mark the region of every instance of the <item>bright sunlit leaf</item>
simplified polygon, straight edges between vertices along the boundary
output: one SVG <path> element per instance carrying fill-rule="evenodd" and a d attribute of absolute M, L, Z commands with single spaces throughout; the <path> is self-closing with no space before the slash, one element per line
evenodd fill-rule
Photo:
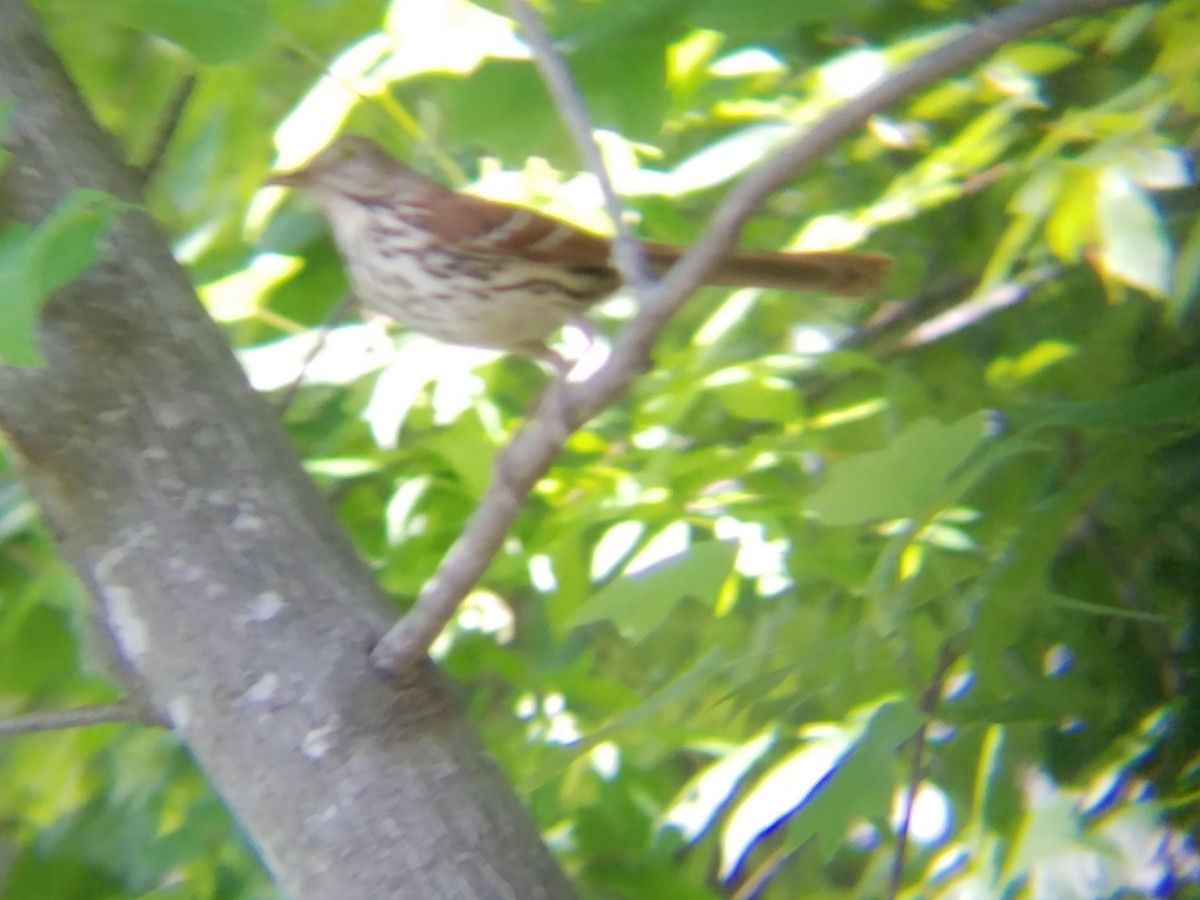
<path fill-rule="evenodd" d="M 530 51 L 515 37 L 513 21 L 465 0 L 393 0 L 388 11 L 385 28 L 394 41 L 393 52 L 377 74 L 388 80 L 400 80 L 422 73 L 441 72 L 463 74 L 473 71 L 486 58 L 527 59 Z"/>
<path fill-rule="evenodd" d="M 1101 245 L 1098 260 L 1107 275 L 1158 297 L 1166 297 L 1170 294 L 1171 248 L 1167 233 L 1158 210 L 1142 188 L 1120 167 L 1108 167 L 1101 176 L 1097 204 Z"/>
<path fill-rule="evenodd" d="M 198 291 L 213 318 L 219 321 L 228 322 L 249 318 L 255 314 L 267 293 L 301 269 L 304 262 L 299 258 L 269 253 L 256 255 L 245 268 L 201 287 Z"/>
<path fill-rule="evenodd" d="M 709 68 L 710 74 L 720 78 L 731 78 L 780 73 L 787 69 L 777 56 L 760 48 L 750 48 L 727 55 L 713 62 Z"/>
<path fill-rule="evenodd" d="M 800 746 L 773 767 L 739 801 L 727 823 L 722 836 L 721 877 L 728 877 L 737 867 L 758 837 L 787 815 L 796 816 L 789 828 L 788 843 L 797 846 L 815 835 L 821 855 L 827 856 L 841 843 L 852 820 L 870 817 L 889 807 L 892 783 L 888 763 L 898 746 L 911 735 L 920 723 L 920 713 L 909 699 L 889 698 L 853 711 L 843 722 L 807 726 Z"/>
<path fill-rule="evenodd" d="M 386 35 L 374 33 L 361 39 L 342 52 L 328 67 L 328 71 L 276 127 L 274 137 L 278 153 L 274 168 L 287 169 L 300 165 L 331 141 L 351 111 L 362 99 L 358 91 L 370 92 L 365 82 L 367 75 L 390 51 L 392 44 Z M 246 216 L 252 227 L 261 227 L 263 221 L 278 202 L 280 192 L 260 192 L 260 199 Z"/>
<path fill-rule="evenodd" d="M 679 196 L 713 187 L 731 180 L 760 162 L 780 143 L 793 135 L 793 127 L 784 124 L 764 122 L 743 128 L 711 144 L 684 160 L 673 171 L 663 172 L 645 169 L 636 175 L 629 173 L 623 186 L 623 191 L 631 196 L 654 194 L 665 196 Z"/>
<path fill-rule="evenodd" d="M 1060 189 L 1046 224 L 1046 241 L 1059 259 L 1068 262 L 1075 262 L 1095 240 L 1097 227 L 1096 210 L 1098 187 L 1098 173 L 1092 168 L 1079 167 L 1071 170 L 1058 185 Z"/>
<path fill-rule="evenodd" d="M 772 728 L 745 743 L 730 750 L 696 774 L 681 791 L 663 815 L 659 828 L 675 828 L 689 844 L 704 834 L 721 809 L 725 805 L 744 777 L 774 745 L 779 735 Z"/>
<path fill-rule="evenodd" d="M 1195 179 L 1193 168 L 1185 153 L 1181 148 L 1171 147 L 1137 147 L 1118 155 L 1117 161 L 1141 187 L 1151 190 L 1165 190 L 1181 188 L 1193 183 Z"/>

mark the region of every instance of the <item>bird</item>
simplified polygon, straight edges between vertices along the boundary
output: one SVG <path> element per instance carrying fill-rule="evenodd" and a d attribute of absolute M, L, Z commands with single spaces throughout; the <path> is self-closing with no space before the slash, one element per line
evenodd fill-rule
<path fill-rule="evenodd" d="M 570 365 L 545 342 L 566 323 L 581 323 L 584 312 L 619 289 L 623 281 L 612 261 L 610 240 L 565 221 L 522 207 L 461 193 L 418 173 L 366 136 L 348 135 L 337 139 L 300 168 L 270 174 L 268 184 L 305 190 L 327 221 L 354 294 L 368 308 L 440 341 L 525 354 L 564 372 Z M 712 286 L 769 288 L 861 297 L 874 291 L 886 277 L 893 261 L 887 255 L 857 252 L 779 252 L 738 250 L 727 256 L 705 281 Z M 652 272 L 662 274 L 679 258 L 685 248 L 647 241 L 641 245 Z"/>

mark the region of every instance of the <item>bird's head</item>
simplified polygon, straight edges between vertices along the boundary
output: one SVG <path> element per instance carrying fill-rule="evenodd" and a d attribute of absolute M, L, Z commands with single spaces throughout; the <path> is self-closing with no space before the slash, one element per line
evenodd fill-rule
<path fill-rule="evenodd" d="M 304 166 L 292 170 L 270 173 L 267 184 L 305 189 L 318 193 L 332 193 L 363 200 L 394 194 L 401 185 L 409 185 L 415 191 L 428 183 L 424 178 L 397 160 L 373 140 L 358 135 L 340 137 L 315 156 Z"/>

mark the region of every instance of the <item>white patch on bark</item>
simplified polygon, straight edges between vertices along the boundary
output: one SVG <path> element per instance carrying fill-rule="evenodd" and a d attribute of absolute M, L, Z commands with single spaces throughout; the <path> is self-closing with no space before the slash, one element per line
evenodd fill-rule
<path fill-rule="evenodd" d="M 256 596 L 251 602 L 249 610 L 245 620 L 249 622 L 266 622 L 272 620 L 285 609 L 287 604 L 276 591 L 266 591 Z"/>
<path fill-rule="evenodd" d="M 149 643 L 149 635 L 147 625 L 137 614 L 132 598 L 132 593 L 129 589 L 116 585 L 108 585 L 104 587 L 106 618 L 111 631 L 124 658 L 131 663 L 136 663 L 147 650 Z"/>
<path fill-rule="evenodd" d="M 241 504 L 232 523 L 233 530 L 240 533 L 256 533 L 264 530 L 265 522 L 254 510 L 252 504 Z"/>
<path fill-rule="evenodd" d="M 271 672 L 263 675 L 245 692 L 244 699 L 249 703 L 267 703 L 275 697 L 280 681 L 278 674 Z"/>
<path fill-rule="evenodd" d="M 178 407 L 172 404 L 160 404 L 156 410 L 156 415 L 157 423 L 166 430 L 174 430 L 179 428 L 186 424 L 187 419 L 183 412 L 182 407 Z"/>
<path fill-rule="evenodd" d="M 168 720 L 174 729 L 179 730 L 185 729 L 190 720 L 190 705 L 186 697 L 180 696 L 169 701 L 166 706 L 166 712 Z"/>
<path fill-rule="evenodd" d="M 334 715 L 326 724 L 310 731 L 303 737 L 300 748 L 302 753 L 311 760 L 318 760 L 327 754 L 334 746 L 336 734 L 341 724 L 340 719 Z"/>
<path fill-rule="evenodd" d="M 172 578 L 179 583 L 185 585 L 190 585 L 196 582 L 207 582 L 208 578 L 204 569 L 191 563 L 188 557 L 180 556 L 173 556 L 166 561 L 166 567 Z"/>
<path fill-rule="evenodd" d="M 334 821 L 338 817 L 339 809 L 336 804 L 331 804 L 322 811 L 306 818 L 306 830 L 312 832 L 317 830 L 329 823 Z"/>

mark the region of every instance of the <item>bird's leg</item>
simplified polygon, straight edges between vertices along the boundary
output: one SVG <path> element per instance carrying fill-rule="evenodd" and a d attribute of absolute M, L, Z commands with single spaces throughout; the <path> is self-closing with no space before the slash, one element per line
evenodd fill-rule
<path fill-rule="evenodd" d="M 565 380 L 574 367 L 575 362 L 567 358 L 541 341 L 535 341 L 513 347 L 512 350 L 547 366 L 551 369 L 557 380 Z"/>
<path fill-rule="evenodd" d="M 516 352 L 547 365 L 558 379 L 565 381 L 596 343 L 596 333 L 590 322 L 581 317 L 570 321 L 568 325 L 580 332 L 585 341 L 582 349 L 568 356 L 553 349 L 541 341 L 534 341 L 512 348 Z"/>

